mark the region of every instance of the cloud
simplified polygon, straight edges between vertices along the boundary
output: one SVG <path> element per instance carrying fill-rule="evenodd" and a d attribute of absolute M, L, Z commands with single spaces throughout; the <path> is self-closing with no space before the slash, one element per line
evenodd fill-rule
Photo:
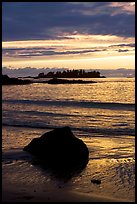
<path fill-rule="evenodd" d="M 30 67 L 20 68 L 14 69 L 6 67 L 2 67 L 2 74 L 4 75 L 6 74 L 11 77 L 16 77 L 29 76 L 33 76 L 33 77 L 38 75 L 40 72 L 44 72 L 45 74 L 51 71 L 53 71 L 54 72 L 67 70 L 67 68 L 38 68 Z"/>
<path fill-rule="evenodd" d="M 135 14 L 135 2 L 111 2 L 110 5 L 110 7 L 113 7 L 114 11 L 113 10 L 113 15 L 116 15 L 118 13 L 123 13 L 121 12 L 125 13 L 125 12 L 129 14 Z"/>
<path fill-rule="evenodd" d="M 3 57 L 27 57 L 40 56 L 44 56 L 61 55 L 69 55 L 74 54 L 72 55 L 85 54 L 87 53 L 102 52 L 107 50 L 103 48 L 101 49 L 90 49 L 76 50 L 60 51 L 55 51 L 54 48 L 50 49 L 42 48 L 10 48 L 12 49 L 3 48 L 2 53 L 3 53 Z"/>
<path fill-rule="evenodd" d="M 25 57 L 29 58 L 30 57 L 40 57 L 61 56 L 59 57 L 75 55 L 79 55 L 84 57 L 86 55 L 90 55 L 90 57 L 92 53 L 96 53 L 96 55 L 100 54 L 107 54 L 108 56 L 108 53 L 113 52 L 113 54 L 117 52 L 133 52 L 135 48 L 135 43 L 123 43 L 108 45 L 103 44 L 99 43 L 92 47 L 92 40 L 89 38 L 86 39 L 88 40 L 87 43 L 84 39 L 84 43 L 83 46 L 79 47 L 79 44 L 75 44 L 77 43 L 74 41 L 75 45 L 74 47 L 70 44 L 58 44 L 53 41 L 51 41 L 51 44 L 44 44 L 45 41 L 40 41 L 33 43 L 29 44 L 30 47 L 26 47 L 22 46 L 25 45 L 26 45 L 27 41 L 24 41 L 23 45 L 20 44 L 21 47 L 16 47 L 16 43 L 15 43 L 10 47 L 12 48 L 8 48 L 8 44 L 7 43 L 4 48 L 4 44 L 3 46 L 2 53 L 3 57 L 20 58 Z M 87 44 L 90 40 L 91 44 L 91 48 L 90 46 L 85 46 L 85 41 Z M 111 43 L 114 42 L 114 38 L 113 41 L 111 38 Z"/>
<path fill-rule="evenodd" d="M 128 52 L 130 50 L 126 49 L 122 50 L 123 49 L 116 50 L 119 52 Z"/>
<path fill-rule="evenodd" d="M 75 32 L 82 34 L 87 34 L 114 35 L 128 37 L 134 37 L 135 29 L 135 14 L 133 10 L 134 4 L 126 4 L 130 2 L 123 2 L 112 7 L 113 4 L 109 2 L 3 2 L 2 7 L 2 35 L 3 41 L 18 40 L 48 39 L 61 39 L 66 38 L 66 34 L 71 34 Z M 126 9 L 130 5 L 130 9 Z"/>
<path fill-rule="evenodd" d="M 70 4 L 77 5 L 77 8 L 80 8 L 76 10 L 74 9 L 75 12 L 78 12 L 76 11 L 83 13 L 87 15 L 93 15 L 99 13 L 105 14 L 109 13 L 111 15 L 115 15 L 123 13 L 134 14 L 135 14 L 135 2 L 91 2 L 93 3 L 89 2 L 70 2 Z"/>
<path fill-rule="evenodd" d="M 131 43 L 123 44 L 125 43 L 121 44 L 111 45 L 108 47 L 135 47 L 135 43 Z"/>

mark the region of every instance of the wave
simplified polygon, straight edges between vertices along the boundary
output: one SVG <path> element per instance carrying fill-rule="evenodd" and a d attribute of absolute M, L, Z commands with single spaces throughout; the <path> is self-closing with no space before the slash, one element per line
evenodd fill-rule
<path fill-rule="evenodd" d="M 55 100 L 22 100 L 2 100 L 2 103 L 10 103 L 15 105 L 16 104 L 24 104 L 44 106 L 55 106 L 72 107 L 90 108 L 108 109 L 121 110 L 134 111 L 135 109 L 135 104 L 131 103 L 125 103 L 103 102 L 79 101 L 75 101 L 59 100 L 61 101 Z"/>
<path fill-rule="evenodd" d="M 67 116 L 72 117 L 79 117 L 77 116 L 81 117 L 81 114 L 76 113 L 78 114 L 61 113 L 51 112 L 43 111 L 45 112 L 39 111 L 32 111 L 18 110 L 14 111 L 16 110 L 9 110 L 3 109 L 3 114 L 4 112 L 7 113 L 9 115 L 17 113 L 15 114 L 23 114 L 27 115 L 26 114 L 30 115 L 34 115 L 37 116 L 35 115 L 40 116 L 56 116 L 60 117 L 58 116 L 63 117 L 67 117 L 65 116 L 69 117 Z M 91 119 L 91 116 L 86 116 L 88 115 L 84 116 L 85 117 L 90 117 Z"/>
<path fill-rule="evenodd" d="M 92 127 L 78 127 L 70 126 L 73 132 L 74 131 L 86 132 L 89 137 L 89 135 L 93 136 L 92 134 L 96 134 L 94 136 L 105 136 L 109 137 L 113 136 L 113 137 L 117 136 L 119 137 L 127 135 L 130 136 L 135 136 L 135 129 L 127 127 L 128 128 L 123 127 L 119 128 L 104 128 L 96 127 L 98 128 Z M 63 126 L 59 126 L 37 123 L 19 123 L 19 122 L 15 124 L 14 122 L 5 122 L 1 125 L 6 126 L 16 127 L 27 128 L 44 129 L 51 129 L 49 130 L 55 129 L 61 127 L 65 127 Z"/>
<path fill-rule="evenodd" d="M 4 162 L 6 164 L 12 164 L 15 160 L 17 163 L 17 160 L 31 161 L 33 157 L 34 156 L 32 156 L 28 153 L 22 150 L 22 148 L 18 149 L 20 148 L 15 149 L 17 148 L 13 149 L 7 150 L 5 152 L 5 149 L 3 153 L 2 154 L 2 162 Z"/>

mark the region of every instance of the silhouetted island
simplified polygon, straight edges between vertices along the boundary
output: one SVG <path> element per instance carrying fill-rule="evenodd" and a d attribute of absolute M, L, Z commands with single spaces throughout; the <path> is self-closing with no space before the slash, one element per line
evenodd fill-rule
<path fill-rule="evenodd" d="M 96 71 L 93 71 L 87 72 L 83 70 L 68 70 L 63 72 L 57 71 L 56 73 L 52 72 L 47 72 L 49 73 L 45 74 L 43 72 L 38 74 L 38 76 L 34 77 L 32 77 L 30 76 L 31 79 L 23 79 L 27 77 L 22 77 L 22 79 L 16 78 L 11 78 L 7 75 L 2 75 L 2 85 L 21 85 L 35 83 L 40 83 L 57 84 L 82 84 L 93 83 L 97 83 L 94 81 L 87 81 L 79 79 L 77 80 L 68 80 L 63 78 L 105 78 L 105 76 L 100 76 L 100 72 Z M 49 78 L 49 80 L 41 80 L 37 81 L 34 79 L 41 79 L 44 78 Z M 59 79 L 62 78 L 64 79 Z"/>
<path fill-rule="evenodd" d="M 98 83 L 94 81 L 90 81 L 76 80 L 70 80 L 64 79 L 52 78 L 54 79 L 50 79 L 48 82 L 47 80 L 48 84 L 81 84 L 94 83 Z"/>
<path fill-rule="evenodd" d="M 10 77 L 6 75 L 2 75 L 2 85 L 22 85 L 34 83 L 41 83 L 56 84 L 85 84 L 94 83 L 98 83 L 94 81 L 73 80 L 62 79 L 54 78 L 50 79 L 46 81 L 37 81 L 27 80 L 15 78 L 10 78 Z"/>
<path fill-rule="evenodd" d="M 2 85 L 21 85 L 33 83 L 29 80 L 26 80 L 22 79 L 24 80 L 16 78 L 11 78 L 7 75 L 2 75 Z"/>
<path fill-rule="evenodd" d="M 63 72 L 59 71 L 55 72 L 57 73 L 51 72 L 49 72 L 46 74 L 43 73 L 45 72 L 39 73 L 37 77 L 33 77 L 36 78 L 105 78 L 105 76 L 101 76 L 100 73 L 101 72 L 95 71 L 86 72 L 85 70 L 66 70 L 66 71 L 64 70 Z"/>

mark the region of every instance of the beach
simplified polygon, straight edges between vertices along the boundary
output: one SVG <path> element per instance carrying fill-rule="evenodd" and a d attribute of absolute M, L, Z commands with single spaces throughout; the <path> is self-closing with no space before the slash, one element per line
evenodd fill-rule
<path fill-rule="evenodd" d="M 48 190 L 46 190 L 39 185 L 37 186 L 38 190 L 34 190 L 30 187 L 26 187 L 28 188 L 26 190 L 25 187 L 26 186 L 14 185 L 14 189 L 12 184 L 10 187 L 9 182 L 5 183 L 5 185 L 9 187 L 3 187 L 3 202 L 131 202 L 123 199 L 118 199 L 109 197 L 105 197 L 87 193 L 82 193 L 75 191 L 70 191 L 65 190 L 60 187 L 57 189 L 52 189 L 48 188 Z"/>
<path fill-rule="evenodd" d="M 130 153 L 134 151 L 133 143 L 135 139 L 121 139 L 121 141 L 117 138 L 110 139 L 108 138 L 94 138 L 91 143 L 87 137 L 82 139 L 88 147 L 90 154 L 90 159 L 85 169 L 68 179 L 64 178 L 59 178 L 51 172 L 47 170 L 43 169 L 38 165 L 34 163 L 31 155 L 27 153 L 22 150 L 22 145 L 17 148 L 13 147 L 9 150 L 4 151 L 3 155 L 2 170 L 2 198 L 3 202 L 17 202 L 21 201 L 26 202 L 31 202 L 35 201 L 42 202 L 108 202 L 134 202 L 135 196 L 135 158 L 131 157 L 126 157 L 129 153 L 127 149 L 130 149 Z M 21 141 L 25 144 L 29 142 L 27 140 L 28 134 L 30 138 L 35 132 L 35 137 L 42 134 L 43 130 L 34 130 L 27 128 L 8 127 L 8 131 L 3 127 L 3 133 L 8 135 L 11 139 L 15 140 L 16 135 L 17 131 L 20 135 L 20 139 L 26 135 L 26 139 Z M 100 184 L 92 183 L 93 178 L 101 182 Z M 14 145 L 19 142 L 17 139 Z M 104 147 L 104 143 L 109 144 Z M 121 151 L 119 155 L 115 153 Z M 125 143 L 129 143 L 126 147 Z M 123 155 L 121 158 L 122 152 L 123 150 Z"/>
<path fill-rule="evenodd" d="M 2 2 L 2 75 L 1 79 L 2 87 L 2 202 L 46 202 L 119 202 L 135 202 L 135 141 L 136 137 L 135 130 L 135 2 L 35 2 L 12 2 Z"/>

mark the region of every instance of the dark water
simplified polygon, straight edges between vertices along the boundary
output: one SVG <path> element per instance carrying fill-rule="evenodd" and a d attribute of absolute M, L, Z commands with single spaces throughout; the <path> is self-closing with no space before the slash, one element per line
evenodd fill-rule
<path fill-rule="evenodd" d="M 19 181 L 25 184 L 29 182 L 32 187 L 38 183 L 46 185 L 51 182 L 55 187 L 59 183 L 51 178 L 48 174 L 44 174 L 39 168 L 31 165 L 31 156 L 22 150 L 24 146 L 28 144 L 34 137 L 39 137 L 44 133 L 57 127 L 70 126 L 74 134 L 85 142 L 89 150 L 90 156 L 89 162 L 86 168 L 80 175 L 75 177 L 66 184 L 60 184 L 63 188 L 74 189 L 77 191 L 89 193 L 91 192 L 103 195 L 121 198 L 125 198 L 134 201 L 135 183 L 135 82 L 133 78 L 103 78 L 101 79 L 93 79 L 99 83 L 76 85 L 65 85 L 34 84 L 19 86 L 2 86 L 2 146 L 3 176 L 3 182 L 7 179 L 14 185 Z M 91 184 L 91 179 L 97 179 L 101 180 L 101 186 Z"/>

